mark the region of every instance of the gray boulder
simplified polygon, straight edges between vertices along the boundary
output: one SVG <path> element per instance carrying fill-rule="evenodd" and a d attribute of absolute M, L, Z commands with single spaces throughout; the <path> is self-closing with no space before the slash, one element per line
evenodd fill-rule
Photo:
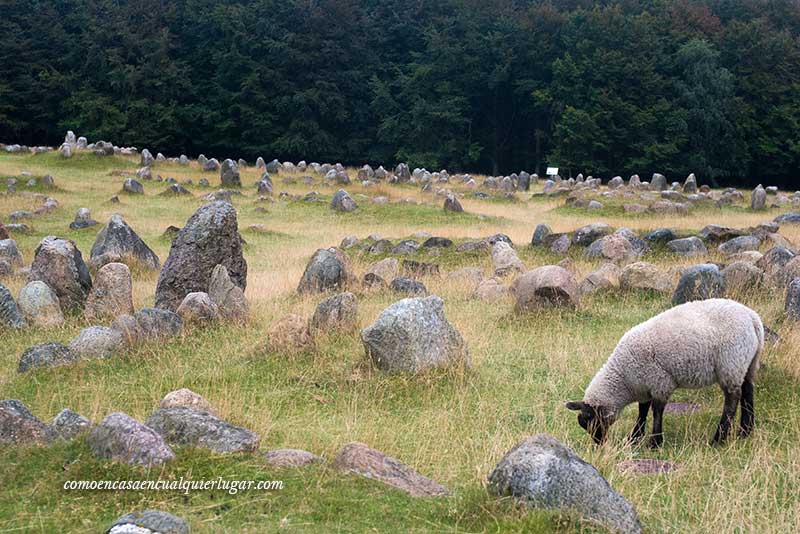
<path fill-rule="evenodd" d="M 186 295 L 176 312 L 181 318 L 184 323 L 204 324 L 213 323 L 220 319 L 219 306 L 204 292 L 193 292 Z"/>
<path fill-rule="evenodd" d="M 444 210 L 449 212 L 460 213 L 464 211 L 463 208 L 457 198 L 452 194 L 448 194 L 445 200 L 443 207 Z"/>
<path fill-rule="evenodd" d="M 27 325 L 25 318 L 10 292 L 6 286 L 0 284 L 0 326 L 3 326 L 15 329 L 25 328 Z"/>
<path fill-rule="evenodd" d="M 87 299 L 84 315 L 89 320 L 113 318 L 119 315 L 133 313 L 132 284 L 131 273 L 127 265 L 120 263 L 108 263 L 98 270 L 95 276 L 93 284 Z"/>
<path fill-rule="evenodd" d="M 322 292 L 344 288 L 355 279 L 351 271 L 348 258 L 342 251 L 334 247 L 326 249 L 318 249 L 309 261 L 298 286 L 298 293 L 305 293 Z"/>
<path fill-rule="evenodd" d="M 242 239 L 238 231 L 236 211 L 229 202 L 217 201 L 201 206 L 191 217 L 173 240 L 168 258 L 161 272 L 157 283 L 155 303 L 156 307 L 175 311 L 188 293 L 201 291 L 208 292 L 214 268 L 218 265 L 224 265 L 232 282 L 242 290 L 246 288 L 247 265 L 242 252 Z"/>
<path fill-rule="evenodd" d="M 148 167 L 154 164 L 155 160 L 150 151 L 146 148 L 144 148 L 141 153 L 140 158 L 140 165 L 143 167 Z"/>
<path fill-rule="evenodd" d="M 310 323 L 312 329 L 323 331 L 346 331 L 351 330 L 357 326 L 358 320 L 358 303 L 354 294 L 350 292 L 345 292 L 326 298 L 318 304 L 312 317 Z"/>
<path fill-rule="evenodd" d="M 22 267 L 24 263 L 23 257 L 19 250 L 15 240 L 6 238 L 7 239 L 0 239 L 0 260 L 5 260 L 13 267 Z"/>
<path fill-rule="evenodd" d="M 538 246 L 543 244 L 548 235 L 552 233 L 550 227 L 544 224 L 538 224 L 535 229 L 532 236 L 531 243 L 532 246 Z"/>
<path fill-rule="evenodd" d="M 654 173 L 651 180 L 650 185 L 651 190 L 661 191 L 666 190 L 668 186 L 667 185 L 666 177 L 663 175 L 658 173 Z"/>
<path fill-rule="evenodd" d="M 56 415 L 50 425 L 59 437 L 66 440 L 70 440 L 82 433 L 89 431 L 92 423 L 89 419 L 69 409 L 64 409 Z"/>
<path fill-rule="evenodd" d="M 672 304 L 675 305 L 697 300 L 703 300 L 713 298 L 720 298 L 724 296 L 724 280 L 722 274 L 717 266 L 713 264 L 700 264 L 688 268 L 684 271 L 676 288 L 672 298 Z"/>
<path fill-rule="evenodd" d="M 489 476 L 489 492 L 500 497 L 510 497 L 529 507 L 572 512 L 619 532 L 637 534 L 643 531 L 636 512 L 628 501 L 613 489 L 599 471 L 576 455 L 574 451 L 551 436 L 540 434 L 528 438 L 518 444 L 503 457 Z"/>
<path fill-rule="evenodd" d="M 131 194 L 144 195 L 144 190 L 143 186 L 138 180 L 131 178 L 127 178 L 123 183 L 123 191 L 127 193 Z"/>
<path fill-rule="evenodd" d="M 41 281 L 35 280 L 27 284 L 21 289 L 18 300 L 19 307 L 25 318 L 34 325 L 45 326 L 57 326 L 63 324 L 65 319 L 56 294 L 48 285 Z"/>
<path fill-rule="evenodd" d="M 230 159 L 225 159 L 220 167 L 221 187 L 241 187 L 241 182 L 238 164 Z"/>
<path fill-rule="evenodd" d="M 721 253 L 729 255 L 745 251 L 758 250 L 761 244 L 761 240 L 759 238 L 752 235 L 746 235 L 733 238 L 721 244 L 718 248 Z"/>
<path fill-rule="evenodd" d="M 0 444 L 11 445 L 22 445 L 26 444 L 47 445 L 58 437 L 54 430 L 34 416 L 22 402 L 12 399 L 0 400 Z"/>
<path fill-rule="evenodd" d="M 88 443 L 94 455 L 100 458 L 108 459 L 116 462 L 149 466 L 162 464 L 175 459 L 175 454 L 160 435 L 152 429 L 120 411 L 108 415 L 93 429 L 89 436 Z"/>
<path fill-rule="evenodd" d="M 421 282 L 405 277 L 395 277 L 390 284 L 390 288 L 397 294 L 409 296 L 426 296 L 428 293 L 426 286 Z"/>
<path fill-rule="evenodd" d="M 241 320 L 247 319 L 249 312 L 249 306 L 242 289 L 233 283 L 224 265 L 217 265 L 212 272 L 211 280 L 209 284 L 208 294 L 210 298 L 217 306 L 221 317 L 226 319 Z"/>
<path fill-rule="evenodd" d="M 788 285 L 787 287 L 784 307 L 787 318 L 793 321 L 800 320 L 800 278 L 794 278 Z"/>
<path fill-rule="evenodd" d="M 587 246 L 594 242 L 598 239 L 612 233 L 612 229 L 607 223 L 593 223 L 577 229 L 572 239 L 573 244 L 584 246 Z"/>
<path fill-rule="evenodd" d="M 69 364 L 79 359 L 79 355 L 63 344 L 55 342 L 47 342 L 36 345 L 25 350 L 20 359 L 18 366 L 18 373 L 24 373 L 34 368 L 43 367 L 54 367 Z"/>
<path fill-rule="evenodd" d="M 135 319 L 139 334 L 146 339 L 168 338 L 180 335 L 183 326 L 181 317 L 176 313 L 169 310 L 154 308 L 144 308 L 134 313 L 133 318 Z"/>
<path fill-rule="evenodd" d="M 123 335 L 117 330 L 109 327 L 97 326 L 91 326 L 82 329 L 78 335 L 70 342 L 69 347 L 70 351 L 79 357 L 86 358 L 108 358 L 118 353 L 123 346 Z"/>
<path fill-rule="evenodd" d="M 358 206 L 351 196 L 344 189 L 339 189 L 334 195 L 330 205 L 331 209 L 344 212 L 350 212 L 356 210 Z"/>
<path fill-rule="evenodd" d="M 687 238 L 677 239 L 667 242 L 667 248 L 671 251 L 679 255 L 688 257 L 697 256 L 703 256 L 709 254 L 705 245 L 698 237 L 692 236 Z"/>
<path fill-rule="evenodd" d="M 148 418 L 145 424 L 157 432 L 169 443 L 176 445 L 186 445 L 205 448 L 221 453 L 255 452 L 260 444 L 260 438 L 254 433 L 246 429 L 232 425 L 207 412 L 186 407 L 160 408 Z"/>
<path fill-rule="evenodd" d="M 88 268 L 79 250 L 73 241 L 52 236 L 46 236 L 40 243 L 35 252 L 34 259 L 28 277 L 28 281 L 40 280 L 53 289 L 58 297 L 62 310 L 66 313 L 82 312 L 92 283 Z"/>
<path fill-rule="evenodd" d="M 469 365 L 469 357 L 466 344 L 459 332 L 449 323 L 444 314 L 444 302 L 437 296 L 430 296 L 423 298 L 409 298 L 398 301 L 383 310 L 375 322 L 361 332 L 361 338 L 368 356 L 379 369 L 392 372 L 406 372 L 417 373 L 433 368 L 456 364 Z"/>
<path fill-rule="evenodd" d="M 124 220 L 120 215 L 114 214 L 99 232 L 91 249 L 90 256 L 93 260 L 104 255 L 112 257 L 117 261 L 127 264 L 132 267 L 137 266 L 152 270 L 157 270 L 161 267 L 159 258 Z"/>
<path fill-rule="evenodd" d="M 117 519 L 111 527 L 106 532 L 106 534 L 190 534 L 190 527 L 186 520 L 165 512 L 154 510 L 146 510 L 142 512 L 134 512 L 124 515 Z"/>
<path fill-rule="evenodd" d="M 766 200 L 767 194 L 765 190 L 760 183 L 753 191 L 751 194 L 751 210 L 762 210 L 766 209 Z"/>

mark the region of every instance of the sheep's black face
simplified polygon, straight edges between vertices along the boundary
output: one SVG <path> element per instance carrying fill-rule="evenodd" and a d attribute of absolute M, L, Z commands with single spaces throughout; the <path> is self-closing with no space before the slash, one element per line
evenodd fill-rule
<path fill-rule="evenodd" d="M 605 414 L 606 410 L 601 407 L 594 407 L 579 401 L 573 401 L 565 403 L 567 408 L 574 411 L 578 411 L 578 422 L 581 427 L 588 432 L 596 444 L 601 444 L 605 440 L 608 429 L 613 422 L 613 419 Z"/>

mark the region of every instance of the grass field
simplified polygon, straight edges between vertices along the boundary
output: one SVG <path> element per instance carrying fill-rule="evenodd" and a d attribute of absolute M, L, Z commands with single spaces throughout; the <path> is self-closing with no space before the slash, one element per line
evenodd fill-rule
<path fill-rule="evenodd" d="M 800 392 L 800 335 L 797 328 L 782 322 L 783 296 L 779 290 L 757 289 L 742 297 L 782 339 L 766 352 L 756 391 L 756 430 L 752 436 L 715 449 L 706 445 L 721 412 L 722 394 L 716 389 L 678 392 L 675 399 L 701 404 L 699 413 L 665 417 L 665 447 L 657 452 L 623 444 L 636 412 L 630 407 L 602 447 L 595 447 L 562 401 L 582 397 L 584 388 L 626 330 L 670 306 L 670 296 L 611 292 L 586 297 L 578 311 L 554 311 L 515 316 L 511 300 L 492 305 L 470 299 L 470 289 L 442 278 L 423 279 L 431 292 L 444 298 L 446 314 L 468 342 L 473 364 L 471 370 L 392 377 L 369 367 L 357 332 L 323 335 L 314 353 L 293 355 L 265 351 L 268 326 L 290 312 L 309 317 L 322 296 L 298 296 L 294 290 L 314 249 L 337 245 L 344 236 L 377 234 L 395 241 L 420 231 L 461 240 L 503 232 L 511 237 L 528 269 L 558 262 L 561 258 L 528 245 L 536 223 L 547 223 L 556 231 L 570 231 L 595 220 L 642 231 L 666 226 L 689 233 L 712 223 L 744 228 L 774 217 L 779 212 L 753 213 L 741 208 L 702 208 L 687 216 L 627 216 L 617 211 L 599 214 L 561 207 L 563 200 L 531 199 L 524 193 L 516 203 L 464 198 L 465 214 L 448 214 L 441 209 L 441 200 L 412 186 L 348 187 L 361 207 L 348 215 L 331 211 L 327 204 L 278 199 L 280 190 L 299 195 L 317 189 L 328 201 L 335 189 L 321 185 L 285 185 L 275 176 L 275 202 L 256 203 L 256 169 L 243 170 L 243 196 L 234 196 L 249 269 L 247 291 L 253 314 L 250 323 L 187 331 L 179 340 L 140 346 L 119 357 L 18 375 L 17 364 L 23 349 L 43 341 L 67 341 L 87 324 L 81 317 L 71 317 L 63 328 L 0 332 L 0 398 L 18 398 L 45 422 L 66 406 L 96 421 L 117 410 L 144 421 L 167 392 L 186 386 L 206 397 L 226 420 L 259 433 L 263 449 L 302 448 L 331 460 L 342 445 L 358 440 L 395 457 L 452 490 L 448 498 L 415 499 L 376 482 L 341 474 L 324 464 L 292 471 L 268 468 L 260 456 L 219 456 L 202 450 L 177 449 L 177 461 L 152 471 L 100 461 L 92 456 L 83 438 L 45 448 L 4 446 L 0 453 L 0 532 L 103 532 L 120 514 L 152 507 L 186 518 L 195 532 L 333 531 L 350 532 L 400 532 L 593 531 L 598 528 L 575 518 L 525 510 L 485 492 L 486 477 L 505 451 L 529 434 L 548 433 L 571 446 L 636 507 L 647 532 L 794 532 L 800 525 Z M 165 261 L 171 241 L 161 235 L 169 225 L 182 226 L 212 188 L 189 187 L 194 197 L 159 197 L 168 184 L 144 181 L 146 196 L 121 195 L 119 205 L 107 201 L 120 191 L 123 178 L 113 171 L 136 169 L 139 159 L 83 155 L 65 161 L 54 153 L 41 155 L 0 155 L 0 177 L 54 175 L 60 209 L 30 221 L 31 235 L 14 234 L 27 264 L 42 236 L 55 235 L 72 238 L 87 257 L 99 226 L 74 232 L 67 228 L 78 208 L 87 207 L 101 224 L 118 212 Z M 66 480 L 159 478 L 284 480 L 284 490 L 229 495 L 222 492 L 70 492 L 61 488 Z M 657 458 L 679 463 L 680 470 L 668 474 L 641 476 L 620 472 L 616 463 L 631 458 Z M 388 292 L 365 293 L 357 289 L 360 324 L 365 327 L 397 297 Z M 430 258 L 447 271 L 466 265 L 491 269 L 490 255 L 445 255 Z M 134 305 L 152 306 L 157 275 L 134 271 Z M 154 169 L 164 177 L 219 180 L 218 174 L 162 163 Z M 20 193 L 0 196 L 0 214 L 38 206 Z M 417 204 L 374 205 L 359 194 L 418 199 Z M 693 262 L 657 255 L 646 259 L 673 269 Z M 583 276 L 598 265 L 571 251 L 575 267 Z M 354 267 L 359 276 L 376 257 L 354 254 Z M 794 243 L 800 243 L 800 228 L 785 227 L 780 232 Z M 26 280 L 16 277 L 4 282 L 16 296 Z M 267 234 L 247 230 L 251 224 L 265 224 Z"/>

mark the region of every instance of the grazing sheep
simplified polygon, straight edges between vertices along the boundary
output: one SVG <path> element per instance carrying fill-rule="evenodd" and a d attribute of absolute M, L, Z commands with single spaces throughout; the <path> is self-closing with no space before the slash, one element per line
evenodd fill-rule
<path fill-rule="evenodd" d="M 631 441 L 639 441 L 644 435 L 648 409 L 653 408 L 653 430 L 650 447 L 660 447 L 663 441 L 662 420 L 664 408 L 673 392 L 679 388 L 697 389 L 717 383 L 722 388 L 725 400 L 722 416 L 711 443 L 716 444 L 726 439 L 737 410 L 737 404 L 741 401 L 740 437 L 747 437 L 753 428 L 754 410 L 753 398 L 755 373 L 758 367 L 758 358 L 764 346 L 764 327 L 757 313 L 740 303 L 726 299 L 710 299 L 686 303 L 672 308 L 629 330 L 622 338 L 609 359 L 597 373 L 586 390 L 583 401 L 566 402 L 566 407 L 579 412 L 577 421 L 593 438 L 596 443 L 602 443 L 610 426 L 629 403 L 638 402 L 639 415 L 630 437 Z"/>

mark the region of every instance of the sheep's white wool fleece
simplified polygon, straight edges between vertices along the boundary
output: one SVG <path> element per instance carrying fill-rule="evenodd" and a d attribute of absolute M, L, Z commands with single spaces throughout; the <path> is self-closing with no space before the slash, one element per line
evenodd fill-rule
<path fill-rule="evenodd" d="M 699 388 L 718 383 L 724 390 L 741 386 L 752 364 L 752 373 L 757 366 L 757 358 L 764 346 L 764 328 L 758 313 L 743 305 L 730 299 L 709 299 L 690 302 L 674 307 L 634 327 L 623 336 L 609 359 L 597 373 L 585 392 L 584 403 L 594 406 L 606 406 L 618 412 L 628 404 L 656 399 L 666 401 L 676 388 Z"/>

